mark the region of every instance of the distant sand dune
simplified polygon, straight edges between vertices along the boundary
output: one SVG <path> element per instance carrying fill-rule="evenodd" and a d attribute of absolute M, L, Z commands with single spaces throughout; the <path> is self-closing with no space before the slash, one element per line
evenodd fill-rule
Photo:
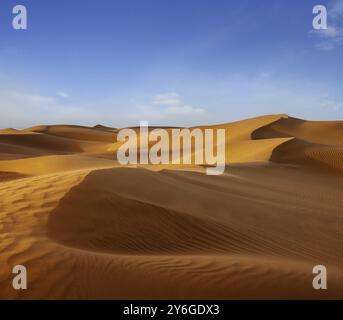
<path fill-rule="evenodd" d="M 105 127 L 99 127 L 99 126 L 92 128 L 79 126 L 63 125 L 56 125 L 52 126 L 36 126 L 25 130 L 31 132 L 43 133 L 48 135 L 66 138 L 70 139 L 92 141 L 104 142 L 113 143 L 116 139 L 116 135 L 115 131 L 109 133 L 109 130 L 104 130 Z"/>

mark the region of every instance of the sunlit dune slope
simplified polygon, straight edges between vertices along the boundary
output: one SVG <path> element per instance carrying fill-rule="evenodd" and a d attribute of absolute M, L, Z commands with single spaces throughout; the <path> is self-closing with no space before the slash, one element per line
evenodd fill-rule
<path fill-rule="evenodd" d="M 53 155 L 81 153 L 88 153 L 99 154 L 106 153 L 110 145 L 116 141 L 116 132 L 109 132 L 93 128 L 76 126 L 56 125 L 58 126 L 38 126 L 23 130 L 3 130 L 0 134 L 0 158 L 5 160 L 38 156 L 45 155 Z"/>
<path fill-rule="evenodd" d="M 257 139 L 277 138 L 284 137 L 295 137 L 300 140 L 304 140 L 310 143 L 343 146 L 343 121 L 307 121 L 289 117 L 287 118 L 281 118 L 276 121 L 259 128 L 253 133 L 252 138 Z"/>
<path fill-rule="evenodd" d="M 38 126 L 27 129 L 24 131 L 32 132 L 43 133 L 48 135 L 60 137 L 77 140 L 95 141 L 102 142 L 113 143 L 116 139 L 116 133 L 108 130 L 104 130 L 105 127 L 99 127 L 99 126 L 91 128 L 87 127 L 66 125 L 56 125 L 52 126 Z"/>
<path fill-rule="evenodd" d="M 310 259 L 314 256 L 328 253 L 328 247 L 338 246 L 340 241 L 332 235 L 332 239 L 315 245 L 311 249 L 302 247 L 305 242 L 311 239 L 312 232 L 310 225 L 306 231 L 299 232 L 305 222 L 297 221 L 285 214 L 296 202 L 300 206 L 300 202 L 297 196 L 298 190 L 291 194 L 283 194 L 293 184 L 289 183 L 279 187 L 279 191 L 268 190 L 268 186 L 273 186 L 275 179 L 270 179 L 262 184 L 252 182 L 264 176 L 262 172 L 272 174 L 280 178 L 287 173 L 293 180 L 294 188 L 300 188 L 302 184 L 295 171 L 290 169 L 264 166 L 231 168 L 231 174 L 220 177 L 205 177 L 200 173 L 191 173 L 168 171 L 156 173 L 147 170 L 119 168 L 92 172 L 62 200 L 56 211 L 51 214 L 49 226 L 54 237 L 65 243 L 90 249 L 95 248 L 116 253 L 141 253 L 162 254 L 169 251 L 181 253 L 194 252 L 258 253 L 268 255 L 286 255 Z M 301 202 L 304 209 L 312 207 L 311 202 L 320 192 L 320 188 L 308 187 L 302 193 L 308 197 Z M 338 214 L 338 206 L 326 204 L 332 209 L 330 215 Z M 318 212 L 326 206 L 316 204 Z M 339 254 L 335 258 L 343 262 L 343 255 Z M 313 181 L 326 181 L 317 176 Z M 321 216 L 313 214 L 313 222 Z M 273 210 L 278 212 L 277 217 L 272 214 Z M 102 207 L 101 213 L 96 209 Z M 290 239 L 289 232 L 294 234 Z M 339 184 L 339 178 L 334 182 Z"/>
<path fill-rule="evenodd" d="M 270 159 L 271 161 L 301 165 L 307 167 L 312 167 L 316 169 L 333 170 L 343 171 L 343 121 L 324 122 L 314 122 L 291 118 L 282 118 L 253 132 L 252 138 L 262 140 L 273 138 L 287 137 L 291 139 L 278 146 L 274 149 Z"/>
<path fill-rule="evenodd" d="M 0 171 L 14 172 L 27 175 L 36 175 L 51 174 L 51 173 L 85 169 L 94 168 L 104 168 L 113 167 L 117 165 L 116 161 L 104 159 L 91 157 L 86 155 L 61 155 L 59 156 L 53 155 L 51 156 L 44 156 L 32 158 L 21 159 L 4 161 L 0 161 Z"/>
<path fill-rule="evenodd" d="M 269 115 L 235 122 L 227 124 L 206 127 L 204 128 L 225 129 L 226 131 L 226 163 L 235 163 L 257 161 L 268 161 L 272 154 L 273 149 L 279 145 L 289 140 L 288 137 L 269 137 L 260 141 L 253 139 L 252 134 L 255 130 L 279 120 L 287 117 L 287 115 Z"/>

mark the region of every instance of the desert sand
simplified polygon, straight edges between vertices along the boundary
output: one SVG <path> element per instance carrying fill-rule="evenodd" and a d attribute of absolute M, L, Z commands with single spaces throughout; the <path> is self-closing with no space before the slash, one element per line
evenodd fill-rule
<path fill-rule="evenodd" d="M 116 160 L 116 151 L 119 145 L 116 141 L 118 129 L 101 126 L 87 127 L 64 125 L 34 127 L 23 130 L 8 129 L 0 130 L 0 299 L 310 299 L 343 299 L 343 122 L 311 122 L 280 115 L 271 115 L 210 127 L 227 129 L 226 171 L 222 176 L 207 176 L 201 166 L 121 166 Z M 26 266 L 28 271 L 28 290 L 17 291 L 12 288 L 12 267 L 19 264 Z M 316 265 L 326 265 L 328 272 L 328 290 L 315 291 L 312 286 L 312 268 Z"/>

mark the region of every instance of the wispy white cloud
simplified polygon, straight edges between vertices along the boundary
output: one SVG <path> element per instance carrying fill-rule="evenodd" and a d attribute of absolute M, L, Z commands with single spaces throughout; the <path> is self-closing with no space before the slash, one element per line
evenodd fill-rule
<path fill-rule="evenodd" d="M 73 104 L 62 104 L 54 97 L 34 93 L 34 94 L 24 91 L 2 88 L 0 91 L 0 127 L 12 127 L 21 128 L 37 124 L 60 123 L 93 123 L 92 120 L 95 114 L 87 109 L 72 105 Z"/>
<path fill-rule="evenodd" d="M 322 42 L 320 42 L 315 45 L 316 48 L 321 51 L 330 51 L 334 49 L 335 49 L 335 44 L 331 43 L 333 42 L 324 41 Z"/>
<path fill-rule="evenodd" d="M 182 106 L 174 106 L 166 108 L 166 114 L 179 115 L 203 115 L 206 113 L 204 109 L 200 108 L 196 108 L 191 106 L 184 105 Z"/>
<path fill-rule="evenodd" d="M 327 94 L 325 94 L 321 96 L 320 101 L 321 106 L 329 111 L 335 111 L 342 110 L 343 106 L 343 103 L 338 101 L 333 97 Z"/>
<path fill-rule="evenodd" d="M 164 105 L 169 105 L 173 106 L 178 105 L 181 103 L 180 99 L 180 95 L 176 93 L 162 93 L 164 94 L 159 94 L 153 97 L 153 104 L 157 105 L 161 105 L 166 106 Z"/>
<path fill-rule="evenodd" d="M 62 98 L 70 98 L 70 94 L 67 93 L 63 91 L 61 91 L 57 93 L 58 96 Z"/>
<path fill-rule="evenodd" d="M 146 120 L 161 124 L 173 123 L 175 125 L 184 125 L 191 124 L 198 121 L 203 121 L 206 115 L 206 110 L 199 107 L 194 107 L 183 102 L 180 94 L 174 92 L 170 93 L 163 93 L 153 96 L 150 102 L 136 105 L 133 112 L 125 114 L 124 117 L 127 117 L 129 120 L 138 122 L 142 120 Z"/>
<path fill-rule="evenodd" d="M 335 39 L 341 38 L 343 35 L 343 28 L 338 27 L 338 26 L 331 25 L 330 24 L 326 30 L 320 30 L 314 31 L 323 38 L 330 39 L 334 40 Z"/>
<path fill-rule="evenodd" d="M 34 106 L 38 106 L 39 107 L 43 105 L 47 105 L 51 104 L 55 102 L 55 99 L 52 97 L 35 94 L 30 94 L 18 91 L 10 91 L 6 93 L 8 99 L 9 98 L 13 98 L 13 100 L 24 101 L 26 105 Z"/>

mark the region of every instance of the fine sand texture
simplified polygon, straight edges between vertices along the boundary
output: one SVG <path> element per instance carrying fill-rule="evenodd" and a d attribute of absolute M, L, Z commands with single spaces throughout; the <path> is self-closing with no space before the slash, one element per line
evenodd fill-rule
<path fill-rule="evenodd" d="M 199 128 L 203 130 L 210 128 L 226 128 L 226 170 L 221 176 L 207 176 L 203 167 L 194 165 L 120 165 L 116 159 L 116 152 L 122 142 L 117 141 L 118 129 L 103 126 L 87 127 L 65 125 L 37 126 L 23 130 L 7 129 L 0 130 L 0 299 L 343 299 L 343 122 L 311 122 L 280 115 L 270 115 L 236 122 Z M 28 290 L 17 291 L 12 288 L 12 268 L 16 265 L 25 265 L 28 273 Z M 328 290 L 314 290 L 312 268 L 317 265 L 325 265 L 328 273 Z"/>

